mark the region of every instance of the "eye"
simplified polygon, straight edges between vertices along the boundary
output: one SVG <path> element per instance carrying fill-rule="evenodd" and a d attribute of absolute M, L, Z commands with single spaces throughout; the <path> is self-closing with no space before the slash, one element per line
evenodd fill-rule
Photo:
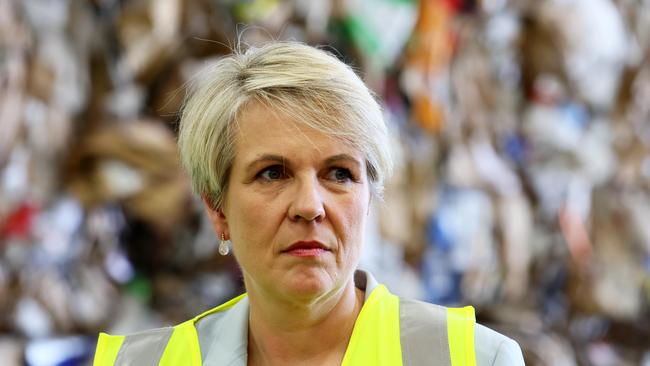
<path fill-rule="evenodd" d="M 265 181 L 274 181 L 279 180 L 285 178 L 286 174 L 285 167 L 281 165 L 273 165 L 267 167 L 263 169 L 258 173 L 256 177 Z"/>
<path fill-rule="evenodd" d="M 333 168 L 328 172 L 327 177 L 327 179 L 338 182 L 339 183 L 344 183 L 352 181 L 354 181 L 354 178 L 350 170 L 345 168 Z"/>

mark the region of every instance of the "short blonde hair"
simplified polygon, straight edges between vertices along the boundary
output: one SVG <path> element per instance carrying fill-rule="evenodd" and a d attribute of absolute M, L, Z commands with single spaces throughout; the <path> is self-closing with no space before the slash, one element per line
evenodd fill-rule
<path fill-rule="evenodd" d="M 364 154 L 372 194 L 380 198 L 383 188 L 383 180 L 392 172 L 392 163 L 386 126 L 379 106 L 371 92 L 351 68 L 326 51 L 295 42 L 274 42 L 258 47 L 252 47 L 243 52 L 236 52 L 221 59 L 198 76 L 196 91 L 187 99 L 182 112 L 178 144 L 182 163 L 189 174 L 195 191 L 209 200 L 214 207 L 221 207 L 227 188 L 228 179 L 234 158 L 234 140 L 238 116 L 247 103 L 254 101 L 265 104 L 274 110 L 290 116 L 295 120 L 330 136 L 341 139 Z"/>

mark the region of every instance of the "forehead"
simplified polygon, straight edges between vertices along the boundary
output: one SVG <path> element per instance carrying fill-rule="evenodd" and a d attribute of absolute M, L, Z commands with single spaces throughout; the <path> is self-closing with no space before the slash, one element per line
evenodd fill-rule
<path fill-rule="evenodd" d="M 235 133 L 235 161 L 239 158 L 249 158 L 261 154 L 273 153 L 283 155 L 288 158 L 315 157 L 321 157 L 325 158 L 329 156 L 344 153 L 360 157 L 360 152 L 340 138 L 336 138 L 296 120 L 296 117 L 257 102 L 252 102 L 245 106 L 239 116 Z"/>

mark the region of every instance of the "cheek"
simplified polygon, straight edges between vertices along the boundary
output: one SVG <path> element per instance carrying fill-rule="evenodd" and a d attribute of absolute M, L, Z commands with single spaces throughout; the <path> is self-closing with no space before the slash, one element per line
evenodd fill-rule
<path fill-rule="evenodd" d="M 241 246 L 253 248 L 262 245 L 268 246 L 269 241 L 273 239 L 274 232 L 277 230 L 279 221 L 281 221 L 283 215 L 278 204 L 251 192 L 238 195 L 237 201 L 237 205 L 231 207 L 229 221 L 232 236 L 239 242 L 234 244 Z"/>
<path fill-rule="evenodd" d="M 360 249 L 363 234 L 365 229 L 365 225 L 367 216 L 368 204 L 367 200 L 361 195 L 355 197 L 347 202 L 341 207 L 343 212 L 343 221 L 344 230 L 347 234 L 347 239 L 353 241 L 348 244 L 355 245 Z"/>

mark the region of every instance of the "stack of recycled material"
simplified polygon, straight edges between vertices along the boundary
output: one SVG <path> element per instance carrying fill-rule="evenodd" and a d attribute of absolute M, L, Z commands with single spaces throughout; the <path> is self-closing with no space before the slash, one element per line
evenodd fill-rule
<path fill-rule="evenodd" d="M 378 0 L 254 0 L 170 0 L 94 1 L 0 0 L 0 358 L 4 364 L 56 365 L 89 363 L 99 330 L 121 333 L 179 322 L 242 291 L 236 264 L 216 252 L 216 240 L 177 160 L 175 136 L 179 108 L 196 71 L 238 46 L 274 39 L 291 39 L 324 46 L 355 67 L 380 98 L 392 134 L 398 169 L 386 185 L 385 202 L 374 209 L 362 264 L 397 293 L 446 305 L 475 304 L 480 321 L 511 336 L 521 343 L 528 365 L 650 365 L 650 225 L 650 77 L 650 2 L 641 0 L 483 0 Z"/>

